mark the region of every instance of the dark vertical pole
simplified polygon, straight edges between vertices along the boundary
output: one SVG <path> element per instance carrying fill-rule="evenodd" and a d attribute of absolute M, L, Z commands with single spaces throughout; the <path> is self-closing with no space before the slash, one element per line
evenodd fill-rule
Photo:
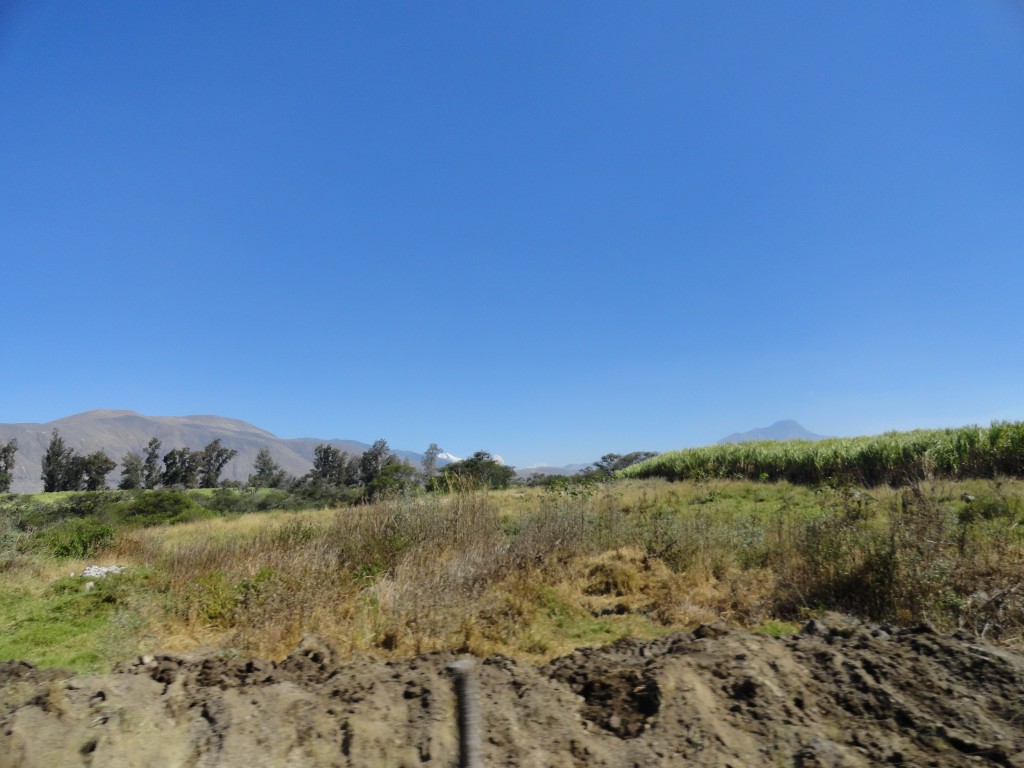
<path fill-rule="evenodd" d="M 458 710 L 457 714 L 459 733 L 459 768 L 483 768 L 480 745 L 480 711 L 478 682 L 474 673 L 475 661 L 471 659 L 463 659 L 449 664 L 448 668 L 453 671 Z"/>

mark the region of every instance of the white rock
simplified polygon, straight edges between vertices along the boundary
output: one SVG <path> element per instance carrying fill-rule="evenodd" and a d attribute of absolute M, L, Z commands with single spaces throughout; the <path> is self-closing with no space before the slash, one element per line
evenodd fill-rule
<path fill-rule="evenodd" d="M 126 570 L 121 566 L 101 566 L 91 565 L 84 569 L 80 576 L 90 578 L 103 578 L 108 574 L 118 574 Z"/>

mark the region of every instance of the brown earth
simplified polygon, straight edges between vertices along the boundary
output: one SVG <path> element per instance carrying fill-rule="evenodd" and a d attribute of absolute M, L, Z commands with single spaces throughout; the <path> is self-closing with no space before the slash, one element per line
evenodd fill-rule
<path fill-rule="evenodd" d="M 1024 656 L 959 635 L 940 635 L 927 626 L 903 629 L 830 616 L 807 624 L 799 635 L 781 640 L 715 625 L 649 642 L 621 641 L 605 648 L 581 650 L 539 668 L 498 656 L 485 659 L 475 668 L 481 691 L 484 760 L 487 766 L 767 766 L 1024 766 Z M 331 647 L 309 637 L 296 652 L 280 663 L 193 656 L 146 657 L 104 676 L 85 676 L 13 662 L 0 665 L 0 766 L 449 766 L 457 764 L 458 742 L 449 654 L 431 654 L 403 660 L 336 660 Z"/>

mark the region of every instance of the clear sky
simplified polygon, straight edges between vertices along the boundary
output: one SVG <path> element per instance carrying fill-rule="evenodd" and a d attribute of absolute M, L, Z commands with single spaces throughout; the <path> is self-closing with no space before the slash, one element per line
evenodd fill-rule
<path fill-rule="evenodd" d="M 0 422 L 43 422 L 91 408 L 125 408 L 151 415 L 216 414 L 244 419 L 284 437 L 386 439 L 394 447 L 421 451 L 432 441 L 460 456 L 484 448 L 520 467 L 590 461 L 605 453 L 689 447 L 790 417 L 817 433 L 843 435 L 1024 418 L 1024 10 L 1016 0 L 808 2 L 198 2 L 0 2 L 0 297 L 3 306 Z"/>

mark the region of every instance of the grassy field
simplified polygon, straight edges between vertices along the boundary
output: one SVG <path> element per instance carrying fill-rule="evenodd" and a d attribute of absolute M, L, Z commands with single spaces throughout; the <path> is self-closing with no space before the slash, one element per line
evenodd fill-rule
<path fill-rule="evenodd" d="M 606 484 L 423 496 L 338 509 L 240 514 L 149 526 L 114 520 L 98 533 L 88 516 L 23 531 L 7 517 L 0 528 L 0 657 L 97 671 L 138 652 L 211 648 L 229 654 L 282 657 L 308 632 L 322 633 L 350 654 L 401 655 L 441 648 L 546 659 L 578 647 L 628 636 L 650 637 L 719 620 L 779 635 L 820 611 L 837 610 L 900 624 L 927 620 L 947 629 L 960 627 L 1010 645 L 1024 642 L 1024 490 L 1018 479 L 922 482 L 902 489 L 790 485 L 786 482 L 625 480 Z M 99 580 L 88 590 L 79 574 L 87 563 L 126 565 L 127 573 Z M 65 548 L 68 525 L 90 546 Z"/>

